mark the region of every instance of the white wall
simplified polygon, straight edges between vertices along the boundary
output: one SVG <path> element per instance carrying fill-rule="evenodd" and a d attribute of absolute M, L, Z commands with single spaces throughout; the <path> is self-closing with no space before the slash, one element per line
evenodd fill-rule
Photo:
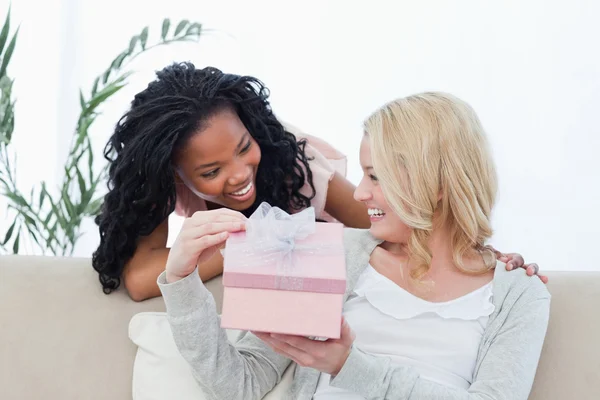
<path fill-rule="evenodd" d="M 500 177 L 500 195 L 494 218 L 496 233 L 492 242 L 502 251 L 519 251 L 529 260 L 538 262 L 545 270 L 600 270 L 600 264 L 591 250 L 600 240 L 600 216 L 595 206 L 600 203 L 600 167 L 594 162 L 600 153 L 600 129 L 593 115 L 600 106 L 600 57 L 597 42 L 600 32 L 595 16 L 600 15 L 600 2 L 579 0 L 565 1 L 382 1 L 363 2 L 331 1 L 284 2 L 272 0 L 236 1 L 172 0 L 168 1 L 114 0 L 80 2 L 69 0 L 42 2 L 20 0 L 14 7 L 30 35 L 31 50 L 24 50 L 26 38 L 20 41 L 13 70 L 18 79 L 18 149 L 37 170 L 20 174 L 24 185 L 41 178 L 58 179 L 72 129 L 78 110 L 77 86 L 89 87 L 92 81 L 127 44 L 130 37 L 148 23 L 156 34 L 163 17 L 198 21 L 215 30 L 195 45 L 184 45 L 156 51 L 134 64 L 139 72 L 124 91 L 105 110 L 93 131 L 100 150 L 134 93 L 145 87 L 155 71 L 173 60 L 191 60 L 200 66 L 213 65 L 226 71 L 257 76 L 272 90 L 272 106 L 279 116 L 327 140 L 349 155 L 349 178 L 356 184 L 361 176 L 357 156 L 363 118 L 386 100 L 424 90 L 445 90 L 464 98 L 476 108 L 491 138 Z M 75 254 L 88 256 L 98 243 L 95 227 L 91 223 Z M 42 150 L 31 149 L 31 142 L 46 144 Z M 33 36 L 45 37 L 34 44 Z"/>

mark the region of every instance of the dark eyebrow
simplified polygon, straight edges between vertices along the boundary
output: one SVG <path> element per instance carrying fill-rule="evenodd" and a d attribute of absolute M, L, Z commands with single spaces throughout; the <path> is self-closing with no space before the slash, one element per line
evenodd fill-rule
<path fill-rule="evenodd" d="M 200 165 L 195 168 L 194 171 L 207 168 L 216 166 L 220 164 L 221 163 L 217 161 L 209 163 Z M 240 141 L 237 145 L 236 148 L 236 152 L 238 152 L 242 146 L 243 146 L 246 139 L 250 136 L 249 132 L 245 132 Z"/>
<path fill-rule="evenodd" d="M 220 163 L 218 162 L 211 162 L 213 163 L 203 164 L 198 166 L 193 170 L 195 171 L 206 168 L 216 166 Z"/>

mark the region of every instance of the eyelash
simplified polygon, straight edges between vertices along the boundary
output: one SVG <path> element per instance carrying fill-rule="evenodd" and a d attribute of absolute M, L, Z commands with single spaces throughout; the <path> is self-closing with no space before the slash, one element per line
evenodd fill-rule
<path fill-rule="evenodd" d="M 207 179 L 211 179 L 217 176 L 219 169 L 216 169 L 201 175 L 202 177 Z M 247 144 L 240 150 L 240 154 L 243 154 L 247 152 L 250 148 L 252 144 L 252 140 L 249 140 Z"/>
<path fill-rule="evenodd" d="M 241 149 L 240 154 L 242 154 L 248 151 L 250 148 L 252 144 L 252 142 L 250 139 L 247 144 Z"/>
<path fill-rule="evenodd" d="M 375 182 L 379 182 L 378 181 L 377 177 L 372 174 L 370 174 L 368 175 L 371 180 Z"/>
<path fill-rule="evenodd" d="M 216 177 L 218 173 L 219 169 L 215 169 L 215 170 L 210 171 L 206 173 L 200 175 L 204 178 L 209 179 Z"/>

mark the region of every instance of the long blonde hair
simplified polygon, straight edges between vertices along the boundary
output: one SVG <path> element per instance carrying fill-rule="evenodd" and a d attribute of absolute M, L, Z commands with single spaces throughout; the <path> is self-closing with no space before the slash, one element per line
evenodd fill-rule
<path fill-rule="evenodd" d="M 497 185 L 496 173 L 483 128 L 474 110 L 465 102 L 451 95 L 437 92 L 429 92 L 410 96 L 390 102 L 372 114 L 364 123 L 365 133 L 370 137 L 373 166 L 389 205 L 407 225 L 413 229 L 408 245 L 410 255 L 418 264 L 411 274 L 418 279 L 428 271 L 432 256 L 427 244 L 435 225 L 447 227 L 451 235 L 454 265 L 465 273 L 475 274 L 482 273 L 495 266 L 495 256 L 484 248 L 484 243 L 492 234 L 490 216 L 495 200 Z M 487 268 L 474 271 L 465 267 L 463 257 L 475 250 L 482 253 Z M 434 214 L 437 210 L 439 218 L 434 221 Z"/>

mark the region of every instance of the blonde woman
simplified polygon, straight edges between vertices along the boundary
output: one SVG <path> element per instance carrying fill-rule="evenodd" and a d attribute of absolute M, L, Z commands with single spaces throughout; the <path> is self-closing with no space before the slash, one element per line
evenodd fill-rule
<path fill-rule="evenodd" d="M 354 196 L 368 207 L 372 225 L 370 230 L 346 229 L 347 286 L 341 339 L 319 342 L 300 337 L 262 333 L 247 333 L 234 345 L 229 343 L 219 323 L 213 299 L 194 271 L 196 256 L 208 257 L 231 230 L 243 229 L 243 221 L 230 213 L 217 216 L 205 214 L 183 231 L 170 253 L 165 272 L 158 278 L 177 347 L 191 366 L 197 381 L 210 399 L 259 399 L 275 386 L 292 360 L 298 364 L 288 398 L 324 400 L 351 399 L 528 399 L 548 324 L 550 296 L 541 280 L 529 278 L 523 269 L 508 273 L 484 243 L 491 235 L 490 217 L 496 196 L 496 175 L 481 124 L 471 107 L 455 97 L 440 93 L 425 93 L 393 101 L 378 110 L 366 120 L 360 155 L 364 176 Z"/>

